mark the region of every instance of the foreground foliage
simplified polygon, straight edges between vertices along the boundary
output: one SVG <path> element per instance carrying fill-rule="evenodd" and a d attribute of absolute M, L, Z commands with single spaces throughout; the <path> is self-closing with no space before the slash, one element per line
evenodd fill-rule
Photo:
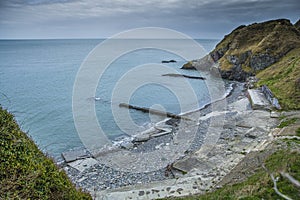
<path fill-rule="evenodd" d="M 64 172 L 59 170 L 57 166 L 54 164 L 53 160 L 45 156 L 37 147 L 34 143 L 25 133 L 21 131 L 18 125 L 11 114 L 4 110 L 0 106 L 0 188 L 0 199 L 92 199 L 88 194 L 76 189 Z"/>

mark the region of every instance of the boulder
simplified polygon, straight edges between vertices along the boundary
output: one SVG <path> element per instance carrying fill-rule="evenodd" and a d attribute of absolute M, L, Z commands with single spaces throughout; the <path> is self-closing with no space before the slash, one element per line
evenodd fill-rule
<path fill-rule="evenodd" d="M 139 134 L 141 135 L 136 135 L 133 140 L 133 142 L 144 142 L 149 140 L 150 138 L 150 134 Z"/>

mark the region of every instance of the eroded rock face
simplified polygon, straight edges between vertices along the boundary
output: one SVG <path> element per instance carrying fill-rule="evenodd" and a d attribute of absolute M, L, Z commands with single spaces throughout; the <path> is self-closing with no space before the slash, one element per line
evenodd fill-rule
<path fill-rule="evenodd" d="M 242 82 L 246 80 L 249 77 L 254 75 L 250 72 L 247 72 L 242 69 L 241 64 L 237 64 L 239 65 L 232 65 L 234 66 L 230 69 L 232 70 L 220 70 L 220 71 L 222 78 L 230 80 L 234 80 Z"/>
<path fill-rule="evenodd" d="M 264 69 L 278 61 L 278 59 L 274 56 L 270 56 L 272 55 L 262 53 L 262 54 L 255 55 L 250 58 L 250 67 L 255 71 L 263 70 Z"/>

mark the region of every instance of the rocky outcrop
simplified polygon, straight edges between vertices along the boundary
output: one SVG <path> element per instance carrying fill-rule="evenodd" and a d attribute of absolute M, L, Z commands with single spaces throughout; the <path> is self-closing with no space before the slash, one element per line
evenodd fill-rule
<path fill-rule="evenodd" d="M 176 63 L 178 61 L 174 60 L 165 60 L 161 61 L 161 63 Z"/>
<path fill-rule="evenodd" d="M 184 69 L 194 69 L 211 71 L 215 74 L 219 74 L 223 78 L 231 80 L 245 81 L 247 77 L 255 75 L 258 72 L 267 68 L 278 61 L 290 51 L 296 48 L 300 48 L 300 33 L 299 28 L 300 24 L 299 20 L 294 26 L 288 19 L 280 19 L 278 20 L 273 20 L 261 23 L 256 23 L 246 26 L 240 26 L 224 37 L 224 39 L 217 45 L 215 49 L 202 59 L 191 61 L 182 67 Z"/>
<path fill-rule="evenodd" d="M 300 29 L 300 20 L 298 20 L 294 25 L 299 31 Z"/>

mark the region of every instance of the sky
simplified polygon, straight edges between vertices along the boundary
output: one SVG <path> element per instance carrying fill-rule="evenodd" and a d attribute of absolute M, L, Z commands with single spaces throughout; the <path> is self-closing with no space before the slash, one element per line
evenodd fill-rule
<path fill-rule="evenodd" d="M 169 28 L 184 33 L 193 38 L 220 39 L 226 34 L 230 33 L 234 28 L 242 24 L 246 25 L 256 22 L 260 22 L 273 19 L 284 18 L 290 19 L 293 24 L 300 18 L 300 5 L 299 0 L 0 0 L 0 39 L 26 39 L 87 38 L 106 38 L 123 31 L 135 28 L 148 27 L 158 27 Z"/>

